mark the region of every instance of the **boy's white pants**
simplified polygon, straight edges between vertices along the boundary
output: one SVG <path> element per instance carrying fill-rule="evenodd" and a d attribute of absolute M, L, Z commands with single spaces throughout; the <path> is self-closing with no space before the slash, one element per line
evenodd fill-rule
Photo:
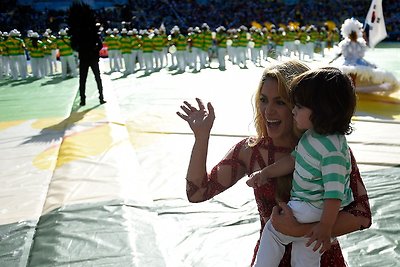
<path fill-rule="evenodd" d="M 306 244 L 309 238 L 301 237 L 294 237 L 285 235 L 275 230 L 270 221 L 268 221 L 263 230 L 259 247 L 253 267 L 274 267 L 278 266 L 285 252 L 285 245 L 292 243 L 291 258 L 291 267 L 309 267 L 320 266 L 320 261 L 321 255 L 318 251 L 314 252 L 313 249 L 313 245 L 306 247 Z M 300 201 L 289 201 L 288 205 L 292 210 L 294 215 L 299 223 L 312 223 L 320 220 L 322 213 L 322 209 L 316 208 L 309 203 Z"/>

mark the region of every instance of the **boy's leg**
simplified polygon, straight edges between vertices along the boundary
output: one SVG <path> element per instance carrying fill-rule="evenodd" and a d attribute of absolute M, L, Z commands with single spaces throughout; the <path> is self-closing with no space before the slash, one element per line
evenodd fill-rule
<path fill-rule="evenodd" d="M 313 251 L 313 244 L 307 248 L 306 245 L 308 238 L 298 237 L 300 238 L 294 238 L 292 243 L 291 258 L 291 266 L 309 267 L 320 266 L 320 261 L 321 255 L 318 251 L 316 252 Z M 309 223 L 319 221 L 321 217 L 322 213 L 322 209 L 316 208 L 307 202 L 301 201 L 295 201 L 291 200 L 288 204 L 297 220 L 301 223 Z"/>
<path fill-rule="evenodd" d="M 268 221 L 265 226 L 263 230 L 260 242 L 255 261 L 253 267 L 274 267 L 278 266 L 284 254 L 285 250 L 285 244 L 291 243 L 291 237 L 282 234 L 275 230 L 270 221 Z"/>
<path fill-rule="evenodd" d="M 304 240 L 300 240 L 292 242 L 291 261 L 291 266 L 302 267 L 319 267 L 320 265 L 320 259 L 322 254 L 319 253 L 319 251 L 314 252 L 313 249 L 313 245 L 312 245 L 308 247 L 307 248 L 306 243 L 308 239 L 302 239 Z"/>

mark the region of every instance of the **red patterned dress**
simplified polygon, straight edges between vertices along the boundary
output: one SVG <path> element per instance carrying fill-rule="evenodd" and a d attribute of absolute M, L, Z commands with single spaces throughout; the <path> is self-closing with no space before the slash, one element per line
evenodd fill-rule
<path fill-rule="evenodd" d="M 248 145 L 250 139 L 246 138 L 236 144 L 224 158 L 212 170 L 203 180 L 200 187 L 187 180 L 187 192 L 188 196 L 200 193 L 202 194 L 202 201 L 207 200 L 224 191 L 236 183 L 237 181 L 245 176 L 263 168 L 275 162 L 278 158 L 288 154 L 292 151 L 292 148 L 281 147 L 275 146 L 270 138 L 263 139 L 253 146 Z M 371 213 L 367 193 L 359 172 L 355 159 L 351 153 L 352 160 L 351 187 L 353 191 L 354 201 L 348 206 L 344 210 L 356 216 L 363 216 L 368 222 L 367 228 L 371 225 Z M 276 182 L 274 181 L 254 190 L 255 197 L 257 204 L 261 222 L 260 237 L 265 223 L 269 218 L 272 212 L 272 208 L 276 205 L 275 197 L 276 187 Z M 339 243 L 332 245 L 331 249 L 323 254 L 321 260 L 321 267 L 344 267 L 346 266 Z M 279 267 L 290 267 L 290 245 L 289 244 Z M 260 241 L 258 241 L 255 248 L 252 263 L 254 262 Z"/>

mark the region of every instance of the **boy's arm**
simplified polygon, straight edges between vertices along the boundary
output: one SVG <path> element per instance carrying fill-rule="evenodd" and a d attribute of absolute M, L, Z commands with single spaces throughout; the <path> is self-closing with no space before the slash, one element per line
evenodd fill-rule
<path fill-rule="evenodd" d="M 292 173 L 293 173 L 295 165 L 295 160 L 293 156 L 292 155 L 288 155 L 284 157 L 283 157 L 274 163 L 262 169 L 261 173 L 260 173 L 262 181 L 266 181 L 266 179 L 271 178 L 273 178 L 286 175 Z"/>
<path fill-rule="evenodd" d="M 267 183 L 268 182 L 268 178 L 272 178 L 286 175 L 294 172 L 295 160 L 293 156 L 291 155 L 287 155 L 276 162 L 266 167 L 259 171 L 255 172 L 251 174 L 249 180 L 246 182 L 248 186 L 253 187 L 258 187 L 263 185 Z"/>
<path fill-rule="evenodd" d="M 320 222 L 315 225 L 307 236 L 310 237 L 306 245 L 309 246 L 313 243 L 316 242 L 313 248 L 314 251 L 317 251 L 321 246 L 320 253 L 322 253 L 330 248 L 331 244 L 330 240 L 332 236 L 332 229 L 336 221 L 337 216 L 340 208 L 341 203 L 341 199 L 325 199 L 324 204 L 323 211 Z"/>

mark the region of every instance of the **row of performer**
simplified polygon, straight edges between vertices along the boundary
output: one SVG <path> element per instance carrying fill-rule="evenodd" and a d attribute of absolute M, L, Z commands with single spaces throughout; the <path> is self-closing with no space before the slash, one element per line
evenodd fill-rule
<path fill-rule="evenodd" d="M 336 30 L 328 31 L 324 28 L 318 29 L 312 25 L 308 27 L 267 28 L 260 28 L 242 26 L 236 29 L 232 28 L 227 30 L 221 26 L 212 31 L 205 22 L 201 27 L 189 27 L 183 34 L 177 25 L 172 28 L 170 34 L 166 33 L 165 28 L 140 30 L 134 29 L 108 29 L 104 32 L 99 24 L 99 35 L 102 36 L 103 48 L 100 52 L 100 56 L 109 57 L 109 67 L 111 72 L 119 72 L 123 70 L 127 75 L 139 70 L 144 70 L 148 73 L 167 67 L 183 72 L 188 68 L 198 70 L 210 66 L 211 61 L 215 57 L 220 69 L 226 69 L 226 60 L 241 67 L 246 69 L 248 60 L 259 66 L 270 57 L 279 58 L 283 56 L 297 56 L 301 60 L 305 60 L 307 55 L 309 60 L 313 60 L 315 52 L 320 52 L 323 57 L 328 43 L 334 44 L 340 41 L 336 34 Z M 57 38 L 48 28 L 41 36 L 37 32 L 29 31 L 24 39 L 18 30 L 0 33 L 0 78 L 9 76 L 13 79 L 28 78 L 27 60 L 30 59 L 31 67 L 31 75 L 37 79 L 58 72 L 57 65 L 57 56 L 61 62 L 61 73 L 63 78 L 69 76 L 77 77 L 77 52 L 73 50 L 67 28 L 59 30 Z"/>
<path fill-rule="evenodd" d="M 15 80 L 20 79 L 25 79 L 29 77 L 38 78 L 42 78 L 59 72 L 58 68 L 57 59 L 59 57 L 61 64 L 61 74 L 64 79 L 69 75 L 76 77 L 77 75 L 76 58 L 70 44 L 70 40 L 65 30 L 61 30 L 58 37 L 53 36 L 48 28 L 41 36 L 36 32 L 28 31 L 27 37 L 23 38 L 18 30 L 14 29 L 9 32 L 5 32 L 1 33 L 0 42 L 0 79 L 9 78 Z M 28 60 L 30 63 L 30 74 L 28 71 Z"/>
<path fill-rule="evenodd" d="M 328 34 L 325 35 L 315 27 L 310 27 L 307 31 L 304 27 L 297 29 L 290 27 L 286 33 L 283 28 L 267 30 L 263 30 L 253 27 L 249 30 L 244 25 L 237 29 L 226 29 L 222 25 L 212 32 L 206 23 L 200 27 L 188 28 L 186 34 L 182 34 L 178 26 L 172 28 L 170 35 L 166 35 L 164 29 L 144 30 L 139 31 L 135 29 L 129 30 L 123 28 L 121 32 L 117 29 L 108 29 L 104 38 L 104 42 L 108 49 L 108 55 L 110 59 L 110 69 L 115 72 L 120 70 L 119 58 L 123 58 L 126 63 L 126 71 L 130 73 L 134 71 L 137 62 L 150 72 L 168 65 L 166 54 L 170 52 L 172 59 L 171 64 L 177 67 L 179 71 L 185 71 L 186 67 L 197 69 L 206 67 L 214 56 L 218 60 L 219 68 L 224 69 L 226 66 L 225 62 L 227 58 L 234 64 L 246 67 L 246 62 L 249 58 L 255 65 L 260 65 L 262 60 L 267 60 L 268 56 L 276 57 L 297 55 L 303 61 L 307 55 L 313 61 L 315 51 L 320 51 L 323 57 L 328 41 Z M 334 42 L 338 44 L 338 37 Z"/>

